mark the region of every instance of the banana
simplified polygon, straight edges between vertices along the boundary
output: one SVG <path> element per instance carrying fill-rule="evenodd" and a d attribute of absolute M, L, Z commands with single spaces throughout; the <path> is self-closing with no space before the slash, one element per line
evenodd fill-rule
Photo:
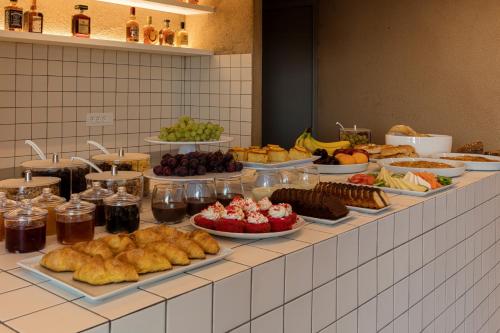
<path fill-rule="evenodd" d="M 325 149 L 331 156 L 335 150 L 339 149 L 343 149 L 350 148 L 350 144 L 348 141 L 326 142 L 322 142 L 317 140 L 312 136 L 311 129 L 307 128 L 296 140 L 295 145 L 305 148 L 312 153 L 317 149 Z"/>

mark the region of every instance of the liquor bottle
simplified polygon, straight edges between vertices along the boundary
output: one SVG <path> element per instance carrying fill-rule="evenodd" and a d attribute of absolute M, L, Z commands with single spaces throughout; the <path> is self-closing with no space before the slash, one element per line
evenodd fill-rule
<path fill-rule="evenodd" d="M 77 14 L 73 15 L 72 20 L 72 32 L 73 36 L 78 37 L 89 38 L 91 31 L 91 21 L 90 17 L 84 14 L 84 11 L 88 10 L 88 5 L 75 5 L 75 9 L 81 11 Z"/>
<path fill-rule="evenodd" d="M 164 21 L 164 28 L 161 29 L 159 35 L 159 41 L 160 45 L 164 45 L 173 46 L 175 33 L 170 27 L 170 20 L 166 19 Z"/>
<path fill-rule="evenodd" d="M 5 7 L 5 30 L 16 31 L 22 31 L 23 27 L 23 9 L 17 5 L 17 0 L 10 0 L 10 5 Z"/>
<path fill-rule="evenodd" d="M 136 19 L 135 13 L 136 11 L 135 7 L 131 7 L 130 10 L 130 17 L 126 24 L 126 41 L 129 42 L 138 42 L 139 40 L 139 24 Z"/>
<path fill-rule="evenodd" d="M 43 14 L 37 11 L 37 9 L 36 0 L 32 0 L 32 4 L 29 11 L 25 12 L 24 15 L 24 31 L 36 33 L 42 33 L 43 31 Z"/>
<path fill-rule="evenodd" d="M 180 29 L 176 31 L 175 36 L 175 46 L 182 47 L 187 47 L 188 45 L 188 33 L 185 29 L 185 22 L 181 22 L 180 25 Z"/>
<path fill-rule="evenodd" d="M 147 19 L 147 25 L 143 27 L 144 44 L 155 44 L 157 40 L 158 36 L 158 32 L 152 24 L 152 16 L 148 16 Z"/>

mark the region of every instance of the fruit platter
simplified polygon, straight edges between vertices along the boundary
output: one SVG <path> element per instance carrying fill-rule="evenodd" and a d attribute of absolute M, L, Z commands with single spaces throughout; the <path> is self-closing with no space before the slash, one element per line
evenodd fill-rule
<path fill-rule="evenodd" d="M 228 152 L 234 155 L 235 160 L 241 163 L 245 167 L 259 170 L 268 169 L 276 169 L 302 165 L 304 164 L 311 163 L 319 157 L 313 155 L 306 149 L 299 146 L 295 146 L 288 150 L 274 144 L 269 144 L 263 147 L 257 146 L 245 147 L 232 147 Z"/>
<path fill-rule="evenodd" d="M 225 208 L 221 203 L 217 202 L 195 215 L 191 217 L 190 221 L 193 226 L 214 235 L 243 239 L 260 239 L 278 237 L 290 234 L 299 230 L 305 225 L 305 221 L 292 210 L 292 206 L 286 203 L 272 204 L 268 197 L 256 202 L 250 198 L 235 197 Z"/>
<path fill-rule="evenodd" d="M 391 193 L 415 196 L 426 196 L 447 190 L 455 185 L 451 177 L 440 176 L 427 172 L 416 172 L 394 173 L 383 167 L 378 174 L 357 174 L 347 179 L 348 183 L 360 185 L 372 186 L 374 187 L 383 189 L 383 191 Z"/>
<path fill-rule="evenodd" d="M 334 151 L 332 155 L 328 154 L 328 151 L 324 149 L 317 149 L 313 154 L 321 157 L 314 161 L 320 173 L 325 174 L 334 174 L 355 173 L 362 172 L 368 169 L 369 161 L 369 155 L 367 151 L 360 149 L 338 149 Z"/>
<path fill-rule="evenodd" d="M 204 144 L 210 145 L 230 142 L 234 139 L 231 137 L 222 135 L 224 128 L 219 125 L 208 122 L 206 123 L 194 121 L 190 116 L 182 116 L 177 123 L 172 126 L 160 128 L 160 135 L 145 138 L 146 142 L 154 144 L 162 144 L 179 145 L 179 153 L 185 154 L 191 152 L 199 151 L 200 149 L 199 145 Z"/>

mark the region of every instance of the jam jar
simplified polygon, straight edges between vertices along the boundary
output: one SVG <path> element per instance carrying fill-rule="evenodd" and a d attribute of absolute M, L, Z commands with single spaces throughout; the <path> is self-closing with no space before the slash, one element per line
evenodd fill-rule
<path fill-rule="evenodd" d="M 96 205 L 95 216 L 95 226 L 105 226 L 104 203 L 103 199 L 112 195 L 114 192 L 110 190 L 102 188 L 100 182 L 93 182 L 91 188 L 85 191 L 80 193 L 80 198 L 85 201 L 92 203 Z"/>
<path fill-rule="evenodd" d="M 18 202 L 8 199 L 5 193 L 6 192 L 0 192 L 0 241 L 4 241 L 5 237 L 4 214 L 9 211 L 17 207 L 18 203 Z"/>
<path fill-rule="evenodd" d="M 46 235 L 56 235 L 56 215 L 55 208 L 63 203 L 67 200 L 65 198 L 52 194 L 51 188 L 43 188 L 41 195 L 37 197 L 32 200 L 33 205 L 45 209 L 48 213 L 47 217 L 46 230 Z"/>
<path fill-rule="evenodd" d="M 104 205 L 106 228 L 108 232 L 113 233 L 127 232 L 130 233 L 138 229 L 140 221 L 140 203 L 141 197 L 139 196 L 128 194 L 125 187 L 119 187 L 116 194 L 113 195 L 104 199 Z"/>
<path fill-rule="evenodd" d="M 95 213 L 96 205 L 85 201 L 81 200 L 79 194 L 72 194 L 71 198 L 68 202 L 61 205 L 56 208 L 56 219 L 57 241 L 63 244 L 73 244 L 79 242 L 92 240 L 94 236 Z"/>
<path fill-rule="evenodd" d="M 41 250 L 45 247 L 46 239 L 46 228 L 47 210 L 33 206 L 30 199 L 23 199 L 18 207 L 8 212 L 4 215 L 5 231 L 5 246 L 8 251 L 14 253 L 27 253 Z"/>
<path fill-rule="evenodd" d="M 42 194 L 43 188 L 51 187 L 52 194 L 59 195 L 60 185 L 61 179 L 54 177 L 33 177 L 31 170 L 26 170 L 24 173 L 24 178 L 19 178 L 7 179 L 0 181 L 0 191 L 5 192 L 7 197 L 7 198 L 18 201 L 25 199 L 32 199 Z"/>
<path fill-rule="evenodd" d="M 107 171 L 96 173 L 91 173 L 86 176 L 87 182 L 90 188 L 93 182 L 99 182 L 103 188 L 109 189 L 116 193 L 118 187 L 125 187 L 127 193 L 131 194 L 135 196 L 143 197 L 143 177 L 141 172 L 129 171 L 119 171 L 117 166 L 113 164 L 111 171 Z"/>

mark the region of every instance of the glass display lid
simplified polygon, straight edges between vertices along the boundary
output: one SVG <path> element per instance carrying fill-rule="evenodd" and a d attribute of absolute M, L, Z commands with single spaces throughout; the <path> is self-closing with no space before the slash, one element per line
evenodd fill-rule
<path fill-rule="evenodd" d="M 107 171 L 95 173 L 91 173 L 86 176 L 87 183 L 90 187 L 94 182 L 99 182 L 103 188 L 112 190 L 113 192 L 117 191 L 119 187 L 125 187 L 127 192 L 133 195 L 142 197 L 143 193 L 143 177 L 141 172 L 129 171 L 118 171 L 118 167 L 115 165 L 113 165 L 111 171 Z"/>

